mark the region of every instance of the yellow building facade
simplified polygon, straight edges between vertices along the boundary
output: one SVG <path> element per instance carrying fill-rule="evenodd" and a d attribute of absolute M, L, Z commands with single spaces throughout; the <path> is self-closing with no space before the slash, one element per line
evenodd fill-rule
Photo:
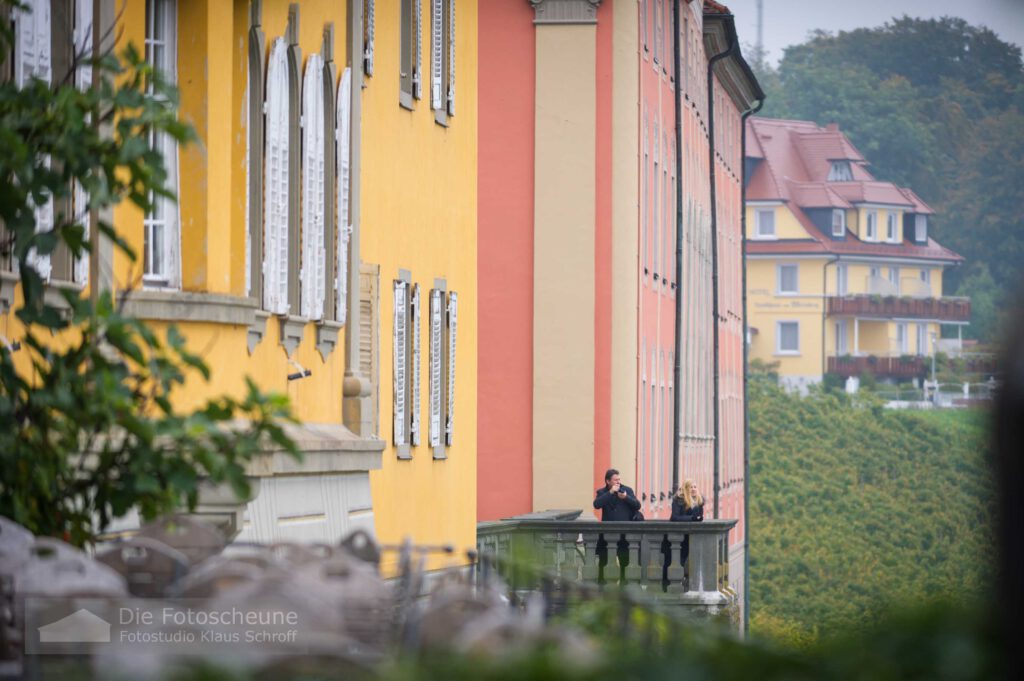
<path fill-rule="evenodd" d="M 923 358 L 933 354 L 943 325 L 963 326 L 969 318 L 969 300 L 942 297 L 942 279 L 945 268 L 959 264 L 963 258 L 935 242 L 927 233 L 933 211 L 911 190 L 876 180 L 865 168 L 866 161 L 835 126 L 820 127 L 810 122 L 752 118 L 748 125 L 746 206 L 747 282 L 750 358 L 777 364 L 781 382 L 801 390 L 831 373 L 845 379 L 869 373 L 882 380 L 899 382 L 923 379 L 927 365 Z"/>
<path fill-rule="evenodd" d="M 129 0 L 120 16 L 113 0 L 69 0 L 78 16 L 120 22 L 118 52 L 131 42 L 180 89 L 180 117 L 195 128 L 199 141 L 180 150 L 170 140 L 153 140 L 163 153 L 178 203 L 158 201 L 150 215 L 123 204 L 108 217 L 140 258 L 133 262 L 104 241 L 98 254 L 99 286 L 116 290 L 129 312 L 161 330 L 173 322 L 213 371 L 209 383 L 194 380 L 174 398 L 186 410 L 215 395 L 242 395 L 249 376 L 263 389 L 287 394 L 302 426 L 290 429 L 305 457 L 298 463 L 269 450 L 250 466 L 257 497 L 240 511 L 229 500 L 209 498 L 200 509 L 230 523 L 241 539 L 335 541 L 356 527 L 374 531 L 382 542 L 448 543 L 467 548 L 475 545 L 476 341 L 476 2 L 449 0 L 421 1 Z M 4 272 L 4 334 L 15 339 L 21 331 L 13 315 L 19 296 L 12 274 Z M 50 285 L 88 287 L 78 266 L 51 274 Z"/>

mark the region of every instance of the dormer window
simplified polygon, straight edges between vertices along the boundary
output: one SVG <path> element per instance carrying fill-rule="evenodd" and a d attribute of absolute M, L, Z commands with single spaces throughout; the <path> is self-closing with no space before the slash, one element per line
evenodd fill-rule
<path fill-rule="evenodd" d="M 915 216 L 915 235 L 914 240 L 917 242 L 922 243 L 926 242 L 928 238 L 927 229 L 927 216 L 925 215 L 919 214 Z"/>
<path fill-rule="evenodd" d="M 878 215 L 876 211 L 868 211 L 866 214 L 866 229 L 863 237 L 865 241 L 878 241 L 877 221 Z"/>
<path fill-rule="evenodd" d="M 898 241 L 897 216 L 895 212 L 889 212 L 887 220 L 887 241 L 893 243 L 897 243 Z"/>
<path fill-rule="evenodd" d="M 832 214 L 832 235 L 835 237 L 841 237 L 845 235 L 846 227 L 846 212 L 841 209 L 833 209 Z"/>
<path fill-rule="evenodd" d="M 846 181 L 852 181 L 853 179 L 852 169 L 850 161 L 832 161 L 830 171 L 828 177 L 828 181 L 833 181 L 837 182 Z"/>

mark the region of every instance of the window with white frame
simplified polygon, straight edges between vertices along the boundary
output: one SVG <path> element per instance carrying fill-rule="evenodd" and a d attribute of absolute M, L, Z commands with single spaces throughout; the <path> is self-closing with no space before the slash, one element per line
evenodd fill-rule
<path fill-rule="evenodd" d="M 922 323 L 918 323 L 914 325 L 916 330 L 915 347 L 915 353 L 920 356 L 927 354 L 927 324 Z"/>
<path fill-rule="evenodd" d="M 15 84 L 21 89 L 35 79 L 51 84 L 53 63 L 52 44 L 51 0 L 29 0 L 23 7 L 12 10 L 11 17 L 14 23 L 14 52 L 13 59 Z M 54 207 L 52 198 L 47 198 L 42 204 L 35 206 L 35 232 L 47 232 L 52 230 L 54 225 Z M 27 255 L 27 263 L 34 268 L 43 280 L 49 280 L 51 273 L 51 259 L 49 254 L 41 255 L 33 249 Z M 48 165 L 48 161 L 44 159 L 42 165 Z M 16 269 L 12 262 L 11 268 Z"/>
<path fill-rule="evenodd" d="M 335 320 L 344 325 L 347 317 L 348 269 L 348 248 L 352 230 L 349 213 L 351 176 L 350 169 L 350 157 L 351 121 L 350 111 L 351 101 L 351 68 L 346 68 L 343 72 L 337 93 L 336 124 L 337 152 L 336 157 L 337 205 L 337 225 L 335 278 Z"/>
<path fill-rule="evenodd" d="M 92 38 L 93 0 L 76 0 L 74 13 L 72 33 L 73 54 L 92 55 Z M 73 218 L 83 226 L 85 239 L 87 240 L 91 229 L 88 205 L 89 197 L 82 186 L 76 182 L 73 187 L 71 203 Z M 75 283 L 84 284 L 88 281 L 89 263 L 89 253 L 83 252 L 72 264 L 72 279 Z M 92 86 L 92 65 L 87 61 L 76 64 L 75 85 L 81 91 L 88 91 Z"/>
<path fill-rule="evenodd" d="M 877 223 L 878 215 L 877 211 L 866 211 L 866 225 L 864 237 L 865 241 L 877 241 L 878 239 Z"/>
<path fill-rule="evenodd" d="M 777 354 L 799 354 L 800 350 L 799 335 L 799 321 L 778 321 L 776 324 L 776 331 L 777 343 L 776 350 Z"/>
<path fill-rule="evenodd" d="M 429 442 L 434 451 L 435 458 L 444 458 L 444 447 L 453 444 L 455 370 L 458 304 L 458 295 L 454 292 L 448 292 L 439 285 L 430 291 L 429 314 L 430 319 L 429 378 L 430 409 L 429 418 Z"/>
<path fill-rule="evenodd" d="M 846 214 L 844 209 L 832 209 L 832 236 L 844 236 L 846 229 Z"/>
<path fill-rule="evenodd" d="M 896 212 L 890 211 L 887 217 L 887 240 L 892 243 L 896 243 L 898 240 L 898 232 L 897 223 L 898 217 Z"/>
<path fill-rule="evenodd" d="M 790 264 L 781 264 L 777 265 L 777 293 L 780 295 L 790 295 L 799 293 L 799 268 L 798 264 L 792 263 Z"/>
<path fill-rule="evenodd" d="M 246 271 L 245 294 L 260 302 L 263 290 L 263 174 L 264 89 L 265 83 L 265 38 L 261 26 L 260 6 L 254 4 L 250 9 L 250 22 L 248 34 L 246 106 L 247 110 L 246 163 Z"/>
<path fill-rule="evenodd" d="M 848 294 L 848 281 L 849 277 L 848 266 L 844 264 L 838 264 L 836 271 L 837 279 L 836 294 L 839 296 L 844 296 Z"/>
<path fill-rule="evenodd" d="M 928 268 L 922 268 L 920 271 L 920 280 L 925 283 L 930 285 L 931 281 L 931 270 Z"/>
<path fill-rule="evenodd" d="M 928 220 L 926 215 L 917 214 L 919 215 L 915 215 L 915 241 L 920 242 L 925 242 L 928 238 L 928 233 L 927 226 Z"/>
<path fill-rule="evenodd" d="M 900 269 L 897 267 L 890 267 L 888 271 L 888 278 L 890 283 L 894 288 L 896 294 L 898 295 L 900 288 Z"/>
<path fill-rule="evenodd" d="M 844 160 L 840 161 L 834 161 L 831 163 L 830 170 L 828 177 L 828 181 L 853 181 L 852 169 L 850 161 Z"/>
<path fill-rule="evenodd" d="M 289 99 L 288 46 L 282 38 L 277 38 L 272 45 L 267 67 L 265 119 L 264 182 L 264 224 L 263 297 L 265 310 L 277 314 L 289 314 L 288 290 L 289 252 L 288 234 L 290 185 L 289 180 Z"/>
<path fill-rule="evenodd" d="M 455 115 L 455 4 L 455 0 L 431 0 L 431 108 L 435 111 L 437 122 L 447 123 L 447 117 Z"/>
<path fill-rule="evenodd" d="M 755 238 L 764 239 L 772 239 L 776 238 L 775 221 L 775 210 L 771 208 L 755 210 Z"/>
<path fill-rule="evenodd" d="M 410 283 L 411 274 L 403 269 L 393 285 L 393 439 L 399 458 L 411 458 L 410 446 L 419 446 L 421 435 L 420 402 L 420 328 L 421 307 L 419 286 Z"/>
<path fill-rule="evenodd" d="M 848 321 L 845 319 L 840 319 L 835 321 L 835 352 L 837 356 L 842 356 L 848 354 Z"/>
<path fill-rule="evenodd" d="M 904 322 L 900 322 L 896 324 L 896 347 L 898 352 L 905 355 L 908 351 L 908 325 Z"/>
<path fill-rule="evenodd" d="M 326 293 L 325 178 L 325 135 L 323 69 L 323 60 L 319 54 L 313 53 L 307 58 L 302 93 L 302 171 L 302 250 L 300 270 L 300 315 L 311 320 L 323 319 Z"/>
<path fill-rule="evenodd" d="M 147 286 L 175 287 L 179 284 L 180 262 L 180 230 L 177 200 L 153 194 L 150 198 L 151 209 L 144 218 L 144 260 L 143 281 Z M 146 0 L 146 34 L 145 41 L 147 61 L 169 82 L 176 83 L 176 0 Z M 153 133 L 150 140 L 151 147 L 162 156 L 166 173 L 164 188 L 175 198 L 178 192 L 178 149 L 176 141 L 169 135 L 162 133 Z"/>

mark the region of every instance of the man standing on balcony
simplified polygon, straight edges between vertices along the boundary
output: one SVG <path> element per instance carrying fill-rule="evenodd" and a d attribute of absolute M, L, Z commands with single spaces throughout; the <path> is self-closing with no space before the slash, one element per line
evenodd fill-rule
<path fill-rule="evenodd" d="M 605 486 L 596 490 L 593 504 L 594 508 L 602 510 L 602 521 L 630 521 L 634 519 L 641 507 L 641 503 L 636 498 L 632 489 L 622 484 L 619 471 L 615 469 L 609 469 L 605 476 Z"/>

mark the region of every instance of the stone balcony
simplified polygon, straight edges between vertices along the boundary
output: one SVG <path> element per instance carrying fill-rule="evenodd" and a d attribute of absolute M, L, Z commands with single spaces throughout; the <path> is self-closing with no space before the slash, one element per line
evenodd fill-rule
<path fill-rule="evenodd" d="M 682 609 L 684 615 L 708 616 L 732 613 L 738 607 L 736 593 L 728 583 L 728 535 L 737 520 L 708 520 L 697 524 L 665 521 L 607 522 L 573 519 L 580 511 L 566 513 L 536 514 L 500 521 L 479 523 L 477 531 L 477 545 L 482 564 L 492 561 L 517 593 L 540 589 L 538 573 L 553 578 L 556 590 L 573 585 L 592 585 L 600 589 L 619 587 L 629 590 L 638 598 L 664 607 Z M 533 570 L 518 570 L 513 566 L 526 562 Z"/>
<path fill-rule="evenodd" d="M 832 296 L 827 298 L 827 315 L 834 316 L 869 318 L 893 318 L 934 320 L 953 323 L 964 323 L 969 321 L 971 312 L 970 300 L 966 298 L 926 298 L 907 296 L 902 297 L 873 295 L 850 295 L 846 296 Z"/>

